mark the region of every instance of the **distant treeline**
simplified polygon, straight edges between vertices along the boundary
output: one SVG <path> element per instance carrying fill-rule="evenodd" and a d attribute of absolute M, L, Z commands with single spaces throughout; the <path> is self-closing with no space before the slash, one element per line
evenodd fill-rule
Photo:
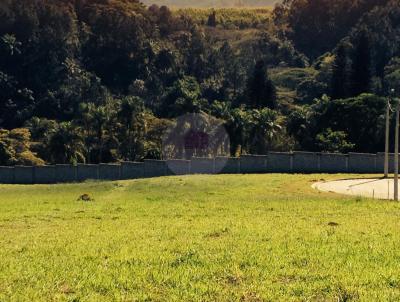
<path fill-rule="evenodd" d="M 216 8 L 227 7 L 265 7 L 272 6 L 280 0 L 201 0 L 197 1 L 191 0 L 144 0 L 143 3 L 149 6 L 155 4 L 161 6 L 163 5 L 171 7 L 195 7 L 208 8 L 212 7 Z"/>
<path fill-rule="evenodd" d="M 172 11 L 174 15 L 189 17 L 192 21 L 201 26 L 207 25 L 218 28 L 230 30 L 235 30 L 239 29 L 244 30 L 253 28 L 263 30 L 268 30 L 272 25 L 272 8 L 192 8 L 180 8 Z"/>

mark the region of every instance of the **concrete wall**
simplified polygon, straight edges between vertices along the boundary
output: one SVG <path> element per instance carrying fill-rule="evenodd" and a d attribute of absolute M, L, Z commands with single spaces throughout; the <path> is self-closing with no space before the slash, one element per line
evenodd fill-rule
<path fill-rule="evenodd" d="M 14 175 L 14 182 L 18 184 L 33 184 L 33 179 L 34 181 L 33 174 L 34 168 L 30 166 L 15 166 Z"/>
<path fill-rule="evenodd" d="M 37 184 L 51 184 L 56 182 L 56 167 L 54 166 L 37 166 L 35 167 L 34 168 L 34 178 L 33 182 Z"/>
<path fill-rule="evenodd" d="M 375 173 L 376 171 L 376 158 L 377 158 L 376 154 L 369 154 L 353 153 L 349 153 L 348 165 L 349 169 L 348 170 L 349 173 Z"/>
<path fill-rule="evenodd" d="M 100 179 L 99 178 L 99 165 L 91 164 L 78 164 L 77 167 L 77 181 L 94 180 Z"/>
<path fill-rule="evenodd" d="M 104 180 L 117 180 L 121 179 L 121 165 L 117 164 L 100 164 L 99 167 L 99 179 Z"/>
<path fill-rule="evenodd" d="M 194 158 L 190 160 L 170 160 L 166 161 L 156 160 L 146 160 L 140 163 L 136 162 L 123 162 L 119 164 L 106 164 L 94 165 L 78 164 L 77 166 L 69 165 L 42 166 L 34 167 L 23 166 L 7 167 L 0 167 L 0 183 L 32 184 L 36 183 L 40 184 L 61 183 L 80 181 L 92 179 L 116 180 L 123 179 L 134 179 L 148 177 L 156 177 L 170 175 L 201 174 L 212 174 L 219 173 L 223 174 L 254 173 L 355 173 L 359 174 L 366 173 L 383 173 L 384 154 L 367 154 L 351 153 L 347 155 L 340 154 L 299 152 L 287 153 L 271 152 L 266 155 L 257 156 L 249 155 L 238 158 L 218 157 L 214 159 L 210 158 Z M 390 155 L 390 172 L 393 172 L 393 154 Z"/>
<path fill-rule="evenodd" d="M 240 158 L 240 172 L 245 174 L 250 173 L 266 173 L 267 171 L 267 162 L 268 156 L 264 155 L 245 155 Z"/>
<path fill-rule="evenodd" d="M 329 153 L 321 153 L 320 156 L 320 170 L 321 172 L 332 173 L 346 173 L 348 170 L 348 156 L 343 154 Z"/>
<path fill-rule="evenodd" d="M 214 159 L 212 158 L 192 158 L 191 161 L 191 171 L 190 169 L 191 174 L 214 174 Z"/>
<path fill-rule="evenodd" d="M 236 174 L 240 173 L 240 160 L 239 158 L 227 157 L 218 157 L 216 158 L 215 159 L 215 173 L 226 174 Z"/>
<path fill-rule="evenodd" d="M 4 167 L 0 166 L 0 183 L 5 184 L 10 184 L 14 183 L 14 167 Z"/>
<path fill-rule="evenodd" d="M 143 178 L 144 176 L 144 163 L 134 162 L 122 162 L 121 165 L 121 178 L 124 179 L 134 179 Z"/>
<path fill-rule="evenodd" d="M 377 153 L 376 162 L 376 173 L 384 173 L 384 153 Z M 394 154 L 389 154 L 389 173 L 394 173 Z"/>
<path fill-rule="evenodd" d="M 268 153 L 267 167 L 267 171 L 273 173 L 291 173 L 293 169 L 292 164 L 293 166 L 293 157 L 292 153 L 272 152 Z"/>
<path fill-rule="evenodd" d="M 318 173 L 320 170 L 320 161 L 319 154 L 308 152 L 294 152 L 293 155 L 293 172 L 298 173 Z"/>
<path fill-rule="evenodd" d="M 145 160 L 144 163 L 144 173 L 145 177 L 158 177 L 167 175 L 167 166 L 166 161 L 158 160 Z"/>
<path fill-rule="evenodd" d="M 191 162 L 188 160 L 183 160 L 177 159 L 175 160 L 168 160 L 166 161 L 167 165 L 167 175 L 185 175 L 190 174 L 190 170 Z"/>
<path fill-rule="evenodd" d="M 56 181 L 57 183 L 61 183 L 72 182 L 77 181 L 77 167 L 73 165 L 69 165 L 68 164 L 64 165 L 57 165 L 55 166 L 56 172 Z"/>

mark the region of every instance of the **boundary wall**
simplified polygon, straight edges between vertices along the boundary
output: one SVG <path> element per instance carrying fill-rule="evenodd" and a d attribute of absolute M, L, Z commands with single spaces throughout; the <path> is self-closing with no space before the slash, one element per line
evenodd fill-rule
<path fill-rule="evenodd" d="M 215 158 L 194 158 L 190 160 L 146 160 L 142 162 L 124 162 L 112 164 L 87 164 L 69 165 L 0 167 L 0 183 L 7 184 L 44 184 L 78 182 L 88 180 L 119 180 L 145 178 L 173 175 L 204 174 L 240 174 L 263 173 L 297 173 L 301 174 L 314 173 L 349 173 L 364 174 L 383 173 L 384 167 L 384 153 L 375 154 L 355 153 L 343 154 L 331 153 L 295 152 L 271 152 L 266 155 L 244 155 L 238 158 L 219 157 Z M 390 154 L 390 172 L 393 172 L 393 154 Z"/>

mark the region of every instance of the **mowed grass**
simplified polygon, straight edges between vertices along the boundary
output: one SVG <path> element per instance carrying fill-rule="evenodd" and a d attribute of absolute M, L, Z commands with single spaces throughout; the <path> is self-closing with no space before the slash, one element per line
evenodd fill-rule
<path fill-rule="evenodd" d="M 400 205 L 393 202 L 377 201 L 317 192 L 309 186 L 318 179 L 331 179 L 349 176 L 308 175 L 221 175 L 217 176 L 191 176 L 112 182 L 92 182 L 81 184 L 42 186 L 0 186 L 0 301 L 353 301 L 400 301 Z M 76 201 L 85 192 L 95 199 L 90 202 Z"/>

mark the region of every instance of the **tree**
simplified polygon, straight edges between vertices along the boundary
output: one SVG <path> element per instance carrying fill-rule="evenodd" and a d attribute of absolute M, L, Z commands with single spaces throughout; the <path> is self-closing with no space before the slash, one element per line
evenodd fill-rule
<path fill-rule="evenodd" d="M 344 98 L 348 96 L 348 73 L 347 52 L 346 47 L 342 42 L 337 49 L 336 52 L 334 61 L 332 65 L 332 70 L 331 91 L 331 95 L 332 99 L 339 99 Z"/>
<path fill-rule="evenodd" d="M 392 2 L 394 6 L 398 6 L 396 1 L 386 0 L 317 0 L 284 0 L 275 7 L 273 15 L 275 24 L 279 26 L 279 32 L 282 37 L 288 37 L 299 51 L 305 54 L 312 60 L 333 49 L 338 42 L 349 34 L 349 32 L 359 21 L 364 16 L 378 6 L 383 8 L 388 2 Z M 375 24 L 379 20 L 375 19 L 371 22 Z"/>
<path fill-rule="evenodd" d="M 396 0 L 282 0 L 273 13 L 275 27 L 268 13 L 225 12 L 222 25 L 217 11 L 209 10 L 205 19 L 196 12 L 185 14 L 172 12 L 166 7 L 152 6 L 147 9 L 139 0 L 5 0 L 0 4 L 0 127 L 9 130 L 27 127 L 31 132 L 29 151 L 48 162 L 102 162 L 160 157 L 160 132 L 165 122 L 187 113 L 209 113 L 225 120 L 232 140 L 232 154 L 284 148 L 282 142 L 290 142 L 286 132 L 298 141 L 298 148 L 319 151 L 323 142 L 339 141 L 342 131 L 357 151 L 380 151 L 380 131 L 381 113 L 375 96 L 359 94 L 369 90 L 378 95 L 398 85 L 400 77 L 397 58 L 400 54 L 398 23 L 400 8 Z M 208 26 L 231 28 L 253 28 L 248 39 L 237 40 L 235 35 L 222 36 L 206 26 L 208 16 Z M 18 152 L 3 140 L 0 153 L 3 158 L 17 158 Z M 67 145 L 76 141 L 78 148 L 57 146 L 56 137 Z M 268 76 L 269 67 L 274 70 L 273 77 Z M 279 105 L 275 85 L 279 88 Z M 280 132 L 276 126 L 286 125 Z"/>
<path fill-rule="evenodd" d="M 142 159 L 144 156 L 144 138 L 146 130 L 146 126 L 144 116 L 144 101 L 137 97 L 124 97 L 120 102 L 119 109 L 117 115 L 119 122 L 119 132 L 120 152 L 122 159 L 134 161 Z"/>
<path fill-rule="evenodd" d="M 277 107 L 276 100 L 276 91 L 274 86 L 272 82 L 268 76 L 267 69 L 263 60 L 259 60 L 255 65 L 253 73 L 249 78 L 247 84 L 247 93 L 248 103 L 251 107 L 256 108 L 269 107 L 267 108 L 273 109 Z"/>
<path fill-rule="evenodd" d="M 265 154 L 272 149 L 274 141 L 276 141 L 278 136 L 282 129 L 277 120 L 277 112 L 267 108 L 259 110 L 254 110 L 251 112 L 252 118 L 253 123 L 249 139 L 251 139 L 249 149 L 251 154 Z"/>
<path fill-rule="evenodd" d="M 321 152 L 346 153 L 353 149 L 355 145 L 347 141 L 347 134 L 343 131 L 333 131 L 329 128 L 323 132 L 317 135 L 316 140 L 318 146 Z"/>
<path fill-rule="evenodd" d="M 17 128 L 10 131 L 8 130 L 0 129 L 0 165 L 44 165 L 44 161 L 35 154 L 31 149 L 31 136 L 29 130 L 25 128 Z"/>
<path fill-rule="evenodd" d="M 109 92 L 105 87 L 101 85 L 101 79 L 94 74 L 85 70 L 79 63 L 78 61 L 71 59 L 67 59 L 60 66 L 58 75 L 59 79 L 59 84 L 57 88 L 47 92 L 37 103 L 35 107 L 35 115 L 43 117 L 65 121 L 78 117 L 81 104 L 86 103 L 93 103 L 97 105 L 103 104 L 109 96 Z"/>
<path fill-rule="evenodd" d="M 312 151 L 314 148 L 313 132 L 314 130 L 314 113 L 313 108 L 310 108 L 310 106 L 303 106 L 291 112 L 287 118 L 287 123 L 286 128 L 289 135 L 295 138 L 299 148 L 305 150 Z"/>
<path fill-rule="evenodd" d="M 368 36 L 366 31 L 362 30 L 357 38 L 354 48 L 353 55 L 351 75 L 351 92 L 352 96 L 357 96 L 363 93 L 370 92 L 371 86 L 372 71 L 371 70 L 371 62 L 370 45 Z"/>
<path fill-rule="evenodd" d="M 219 50 L 219 55 L 222 61 L 222 72 L 224 84 L 224 94 L 228 97 L 232 99 L 236 98 L 240 91 L 243 87 L 245 82 L 245 70 L 243 64 L 235 53 L 232 47 L 228 41 L 225 41 Z"/>
<path fill-rule="evenodd" d="M 171 88 L 167 92 L 165 96 L 162 101 L 161 115 L 164 117 L 176 117 L 183 114 L 188 113 L 194 113 L 199 112 L 207 106 L 207 101 L 201 98 L 200 94 L 201 94 L 200 86 L 194 77 L 188 77 L 186 76 L 181 79 L 177 80 Z"/>
<path fill-rule="evenodd" d="M 167 6 L 161 6 L 159 10 L 159 20 L 158 20 L 160 31 L 161 36 L 165 37 L 166 36 L 173 30 L 173 19 L 172 14 L 170 10 Z"/>
<path fill-rule="evenodd" d="M 59 124 L 57 129 L 51 137 L 49 141 L 48 149 L 51 155 L 53 163 L 68 164 L 85 163 L 85 156 L 86 150 L 83 136 L 81 130 L 70 122 L 63 122 Z"/>
<path fill-rule="evenodd" d="M 38 155 L 41 158 L 47 162 L 52 163 L 52 155 L 48 148 L 51 136 L 55 133 L 58 128 L 58 122 L 54 120 L 51 120 L 44 118 L 33 117 L 25 123 L 25 127 L 30 131 L 31 135 L 31 139 L 34 143 L 34 150 Z"/>
<path fill-rule="evenodd" d="M 33 96 L 33 91 L 27 88 L 21 88 L 20 85 L 16 79 L 8 74 L 4 73 L 0 69 L 0 127 L 2 127 L 10 129 L 18 127 L 22 125 L 24 121 L 32 116 L 34 109 L 34 103 L 35 99 Z"/>
<path fill-rule="evenodd" d="M 207 64 L 206 60 L 207 54 L 207 47 L 204 32 L 200 29 L 195 26 L 190 30 L 190 38 L 188 47 L 186 51 L 186 61 L 187 71 L 189 75 L 193 76 L 197 79 L 201 80 L 206 77 Z"/>
<path fill-rule="evenodd" d="M 207 26 L 214 27 L 216 27 L 217 23 L 216 16 L 216 12 L 213 10 L 211 14 L 209 15 L 207 23 Z"/>
<path fill-rule="evenodd" d="M 311 138 L 315 139 L 318 135 L 330 128 L 333 132 L 342 131 L 347 135 L 346 141 L 354 145 L 353 151 L 358 152 L 368 152 L 375 153 L 383 150 L 384 146 L 385 119 L 386 99 L 372 94 L 361 94 L 359 96 L 345 99 L 333 100 L 326 99 L 317 101 L 311 107 L 312 112 L 310 118 L 311 123 L 308 128 Z M 314 140 L 315 150 L 318 150 L 318 146 Z"/>
<path fill-rule="evenodd" d="M 143 8 L 138 1 L 107 1 L 105 5 L 87 5 L 82 12 L 81 21 L 89 26 L 90 32 L 88 39 L 83 48 L 83 54 L 84 62 L 88 69 L 95 72 L 102 80 L 102 82 L 114 90 L 122 91 L 126 91 L 131 83 L 141 75 L 146 69 L 148 63 L 151 59 L 151 53 L 148 41 L 154 33 L 154 27 L 150 28 L 150 20 L 144 16 Z"/>
<path fill-rule="evenodd" d="M 16 77 L 11 74 L 15 68 L 13 64 L 21 54 L 21 48 L 22 44 L 14 35 L 6 34 L 0 37 L 0 127 L 11 129 L 13 128 L 20 127 L 27 118 L 30 118 L 34 107 L 34 100 L 33 91 L 21 84 Z"/>
<path fill-rule="evenodd" d="M 384 83 L 385 91 L 389 93 L 391 89 L 394 89 L 398 94 L 400 91 L 400 57 L 395 57 L 388 63 L 384 70 Z"/>
<path fill-rule="evenodd" d="M 14 58 L 6 63 L 4 67 L 5 72 L 15 77 L 22 86 L 29 88 L 37 94 L 45 93 L 49 88 L 53 88 L 57 85 L 58 79 L 58 71 L 61 64 L 65 61 L 67 57 L 72 57 L 77 53 L 80 46 L 79 39 L 77 16 L 72 5 L 66 1 L 52 1 L 48 0 L 38 1 L 30 1 L 28 4 L 13 0 L 11 1 L 3 1 L 0 10 L 5 8 L 6 14 L 0 13 L 4 22 L 4 27 L 0 28 L 0 33 L 4 31 L 13 34 L 20 43 L 17 48 L 19 49 L 20 53 L 14 51 Z"/>
<path fill-rule="evenodd" d="M 314 99 L 319 98 L 326 92 L 328 88 L 326 84 L 314 78 L 310 78 L 312 79 L 307 79 L 301 82 L 297 85 L 296 92 L 298 99 L 299 97 L 299 101 L 303 104 L 311 103 Z"/>
<path fill-rule="evenodd" d="M 239 156 L 243 153 L 244 155 L 247 149 L 247 144 L 250 133 L 252 121 L 251 116 L 248 111 L 244 110 L 241 108 L 236 108 L 231 111 L 230 115 L 227 120 L 226 124 L 226 128 L 230 138 L 231 154 L 235 156 Z"/>
<path fill-rule="evenodd" d="M 108 104 L 97 106 L 92 103 L 87 104 L 82 104 L 81 108 L 82 122 L 85 132 L 85 143 L 87 150 L 87 162 L 91 162 L 100 163 L 105 162 L 111 157 L 109 147 L 116 144 L 116 140 L 114 134 L 115 130 L 112 125 L 113 119 L 116 114 L 112 107 L 112 104 Z"/>
<path fill-rule="evenodd" d="M 2 41 L 0 48 L 2 48 L 2 51 L 12 56 L 15 54 L 21 54 L 20 46 L 21 48 L 22 43 L 17 40 L 15 36 L 16 35 L 5 34 L 0 40 Z"/>

